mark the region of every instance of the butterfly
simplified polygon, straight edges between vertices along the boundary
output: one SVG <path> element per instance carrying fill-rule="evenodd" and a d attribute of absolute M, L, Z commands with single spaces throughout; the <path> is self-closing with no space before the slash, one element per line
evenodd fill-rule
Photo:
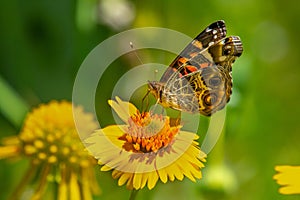
<path fill-rule="evenodd" d="M 211 24 L 186 46 L 186 47 L 173 61 L 166 70 L 159 81 L 148 81 L 148 91 L 153 94 L 159 104 L 165 107 L 169 107 L 180 111 L 192 113 L 199 113 L 203 115 L 208 116 L 224 108 L 229 101 L 232 93 L 232 65 L 238 57 L 240 57 L 243 51 L 242 42 L 238 36 L 232 36 L 226 37 L 226 26 L 222 19 Z"/>

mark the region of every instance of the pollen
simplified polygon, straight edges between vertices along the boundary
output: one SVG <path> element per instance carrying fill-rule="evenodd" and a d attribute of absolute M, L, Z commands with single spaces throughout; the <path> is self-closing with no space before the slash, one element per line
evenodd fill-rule
<path fill-rule="evenodd" d="M 53 155 L 48 157 L 48 162 L 51 163 L 56 163 L 57 161 L 57 157 Z"/>
<path fill-rule="evenodd" d="M 34 154 L 34 152 L 35 154 L 37 150 L 34 146 L 30 145 L 25 145 L 24 148 L 25 154 L 30 155 Z"/>
<path fill-rule="evenodd" d="M 44 147 L 44 143 L 40 140 L 35 140 L 34 142 L 34 146 L 39 149 L 42 149 Z"/>
<path fill-rule="evenodd" d="M 84 151 L 84 147 L 79 138 L 75 126 L 72 111 L 72 104 L 68 102 L 61 102 L 53 101 L 48 104 L 43 104 L 39 107 L 35 109 L 27 116 L 22 130 L 19 137 L 24 147 L 24 154 L 35 159 L 37 162 L 58 163 L 56 162 L 73 164 L 90 163 L 92 159 L 88 153 Z"/>
<path fill-rule="evenodd" d="M 179 132 L 180 129 L 179 126 L 175 127 L 170 127 L 170 121 L 169 117 L 164 117 L 166 116 L 156 114 L 152 114 L 149 112 L 145 112 L 141 113 L 137 111 L 138 112 L 129 119 L 129 126 L 125 135 L 119 138 L 126 141 L 122 148 L 128 151 L 148 153 L 149 152 L 156 152 L 161 149 L 166 147 L 172 143 L 175 135 Z"/>
<path fill-rule="evenodd" d="M 57 153 L 58 149 L 59 148 L 55 145 L 51 145 L 49 148 L 49 151 L 52 153 Z"/>

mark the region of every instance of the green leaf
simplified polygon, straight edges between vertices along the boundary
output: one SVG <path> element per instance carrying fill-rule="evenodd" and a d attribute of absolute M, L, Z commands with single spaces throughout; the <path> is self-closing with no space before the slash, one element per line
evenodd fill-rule
<path fill-rule="evenodd" d="M 29 110 L 29 106 L 27 104 L 11 86 L 0 76 L 0 104 L 0 111 L 11 123 L 17 127 L 20 127 L 23 121 L 26 114 Z"/>

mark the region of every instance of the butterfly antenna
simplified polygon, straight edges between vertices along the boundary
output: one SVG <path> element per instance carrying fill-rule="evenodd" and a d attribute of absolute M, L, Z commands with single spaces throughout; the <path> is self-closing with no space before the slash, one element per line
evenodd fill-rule
<path fill-rule="evenodd" d="M 148 90 L 144 97 L 143 96 L 141 110 L 144 111 L 146 111 L 147 110 L 149 105 L 149 101 L 148 96 L 150 91 Z M 137 58 L 141 64 L 144 64 L 141 59 L 137 52 L 137 51 L 134 46 L 133 44 L 134 43 L 130 41 L 129 44 L 131 48 L 132 49 L 134 54 Z M 147 100 L 145 110 L 144 109 L 144 102 L 146 98 Z"/>
<path fill-rule="evenodd" d="M 138 56 L 137 51 L 134 47 L 132 42 L 129 43 L 129 44 L 131 48 L 133 51 L 133 52 L 141 64 L 144 64 L 141 59 L 139 55 Z"/>
<path fill-rule="evenodd" d="M 147 111 L 149 107 L 149 96 L 148 98 L 150 91 L 149 89 L 143 98 L 142 101 L 142 108 L 141 109 L 142 111 Z M 146 98 L 146 105 L 145 110 L 144 109 L 144 102 Z"/>

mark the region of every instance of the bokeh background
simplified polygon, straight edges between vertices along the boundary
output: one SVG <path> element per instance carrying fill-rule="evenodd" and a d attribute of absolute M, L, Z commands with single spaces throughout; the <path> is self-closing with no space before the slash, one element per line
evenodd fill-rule
<path fill-rule="evenodd" d="M 27 0 L 1 0 L 0 5 L 0 82 L 9 86 L 9 92 L 0 90 L 0 138 L 17 134 L 21 129 L 26 110 L 53 99 L 72 99 L 72 87 L 78 69 L 89 52 L 102 41 L 115 34 L 131 28 L 152 26 L 172 29 L 193 37 L 215 20 L 224 19 L 227 25 L 228 35 L 240 35 L 244 46 L 244 53 L 233 66 L 234 92 L 231 102 L 227 107 L 226 125 L 221 141 L 209 155 L 203 175 L 203 179 L 194 184 L 188 180 L 165 184 L 159 184 L 152 190 L 144 189 L 138 194 L 137 199 L 220 199 L 228 200 L 279 199 L 291 200 L 300 198 L 296 195 L 285 196 L 278 193 L 278 186 L 272 178 L 275 173 L 274 166 L 280 164 L 300 165 L 300 139 L 299 106 L 300 96 L 297 91 L 300 86 L 299 46 L 300 24 L 300 8 L 298 2 L 289 0 L 285 1 L 273 0 L 260 1 L 256 0 L 219 0 L 205 1 L 189 0 L 185 1 L 173 0 L 147 0 L 143 1 L 133 0 L 79 0 L 75 1 Z M 140 63 L 134 55 L 125 55 L 112 64 L 100 81 L 101 88 L 97 93 L 97 112 L 109 117 L 102 119 L 101 124 L 105 125 L 113 123 L 110 110 L 106 102 L 111 96 L 111 91 L 117 81 L 126 71 Z M 0 199 L 6 199 L 18 182 L 27 163 L 22 161 L 0 160 Z M 128 199 L 130 193 L 123 187 L 117 187 L 117 180 L 112 180 L 110 173 L 98 172 L 97 176 L 103 194 L 95 199 Z M 165 52 L 146 50 L 138 52 L 143 63 L 152 62 L 170 63 L 175 56 Z M 20 107 L 16 107 L 14 99 L 10 99 L 10 91 L 17 95 Z"/>

